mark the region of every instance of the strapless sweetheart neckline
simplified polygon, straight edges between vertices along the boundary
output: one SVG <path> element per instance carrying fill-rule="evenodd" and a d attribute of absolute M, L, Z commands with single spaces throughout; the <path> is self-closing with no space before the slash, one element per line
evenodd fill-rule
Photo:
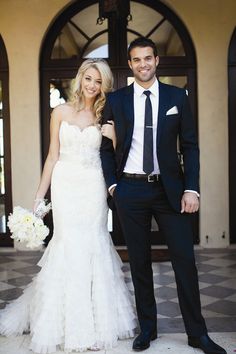
<path fill-rule="evenodd" d="M 85 126 L 82 130 L 78 125 L 74 124 L 70 124 L 68 121 L 64 120 L 61 121 L 61 126 L 62 124 L 66 124 L 67 125 L 78 129 L 78 131 L 82 133 L 84 131 L 92 127 L 95 127 L 97 130 L 97 125 L 93 124 L 92 124 Z"/>

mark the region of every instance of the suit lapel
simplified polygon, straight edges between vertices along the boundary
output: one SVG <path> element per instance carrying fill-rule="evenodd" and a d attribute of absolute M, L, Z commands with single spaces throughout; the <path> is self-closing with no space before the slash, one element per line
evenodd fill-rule
<path fill-rule="evenodd" d="M 159 80 L 159 103 L 158 118 L 157 137 L 157 146 L 159 144 L 163 126 L 165 118 L 166 118 L 165 115 L 167 110 L 168 104 L 168 95 L 165 89 L 165 87 Z"/>
<path fill-rule="evenodd" d="M 134 123 L 134 106 L 133 101 L 134 103 L 134 96 L 133 98 L 134 93 L 133 84 L 126 87 L 124 97 L 124 110 L 126 118 L 126 119 L 129 125 L 131 124 L 132 126 Z"/>
<path fill-rule="evenodd" d="M 126 87 L 124 98 L 124 108 L 125 118 L 126 130 L 125 147 L 125 151 L 129 151 L 132 139 L 134 124 L 134 93 L 133 84 Z"/>

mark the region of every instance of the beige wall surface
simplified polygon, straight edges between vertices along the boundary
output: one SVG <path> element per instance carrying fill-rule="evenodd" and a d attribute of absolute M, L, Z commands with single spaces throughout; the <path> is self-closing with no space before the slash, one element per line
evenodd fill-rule
<path fill-rule="evenodd" d="M 228 187 L 228 90 L 227 64 L 228 48 L 231 37 L 236 24 L 235 14 L 236 12 L 236 2 L 233 0 L 209 0 L 205 1 L 169 0 L 164 2 L 171 7 L 182 20 L 188 29 L 192 38 L 195 47 L 197 58 L 199 133 L 200 154 L 201 171 L 200 176 L 201 196 L 200 229 L 201 244 L 206 247 L 223 247 L 229 245 L 229 210 Z M 206 236 L 208 236 L 208 244 L 206 241 Z"/>
<path fill-rule="evenodd" d="M 228 135 L 227 88 L 227 61 L 228 45 L 236 23 L 235 15 L 236 11 L 236 0 L 200 0 L 196 1 L 182 0 L 165 0 L 164 3 L 168 6 L 179 16 L 186 26 L 194 43 L 197 57 L 198 90 L 199 134 L 201 157 L 201 196 L 200 231 L 201 245 L 205 247 L 223 247 L 229 245 L 228 196 Z M 31 207 L 41 172 L 40 153 L 39 80 L 39 64 L 40 48 L 46 32 L 56 15 L 70 2 L 66 0 L 0 0 L 0 33 L 4 41 L 8 55 L 10 71 L 10 101 L 11 135 L 13 198 L 13 204 Z M 208 243 L 206 243 L 206 235 L 208 235 Z M 225 238 L 221 237 L 225 232 Z"/>
<path fill-rule="evenodd" d="M 21 205 L 25 207 L 32 207 L 34 196 L 39 180 L 41 171 L 40 140 L 39 95 L 39 57 L 41 44 L 48 27 L 56 15 L 69 1 L 63 0 L 0 0 L 0 32 L 5 44 L 8 56 L 9 66 L 10 107 L 11 129 L 12 178 L 13 205 Z"/>

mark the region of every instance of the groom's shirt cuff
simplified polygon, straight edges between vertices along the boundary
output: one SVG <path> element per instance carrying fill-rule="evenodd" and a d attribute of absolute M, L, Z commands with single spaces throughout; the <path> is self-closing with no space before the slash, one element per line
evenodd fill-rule
<path fill-rule="evenodd" d="M 111 189 L 116 186 L 117 186 L 117 184 L 113 184 L 108 188 L 109 194 L 111 190 Z"/>
<path fill-rule="evenodd" d="M 197 191 L 191 190 L 184 190 L 184 192 L 188 192 L 196 194 L 198 197 L 199 199 L 200 195 Z"/>

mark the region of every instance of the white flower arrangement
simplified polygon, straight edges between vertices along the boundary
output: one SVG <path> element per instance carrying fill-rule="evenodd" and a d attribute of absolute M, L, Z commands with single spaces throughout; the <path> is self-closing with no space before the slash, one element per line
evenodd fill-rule
<path fill-rule="evenodd" d="M 42 219 L 51 208 L 51 203 L 47 204 L 42 200 L 39 205 L 35 213 L 31 212 L 30 211 L 19 206 L 14 207 L 13 212 L 9 216 L 7 225 L 12 233 L 11 237 L 17 241 L 23 243 L 25 243 L 26 247 L 33 249 L 42 245 L 44 240 L 49 233 L 48 227 L 44 225 L 44 223 Z"/>

